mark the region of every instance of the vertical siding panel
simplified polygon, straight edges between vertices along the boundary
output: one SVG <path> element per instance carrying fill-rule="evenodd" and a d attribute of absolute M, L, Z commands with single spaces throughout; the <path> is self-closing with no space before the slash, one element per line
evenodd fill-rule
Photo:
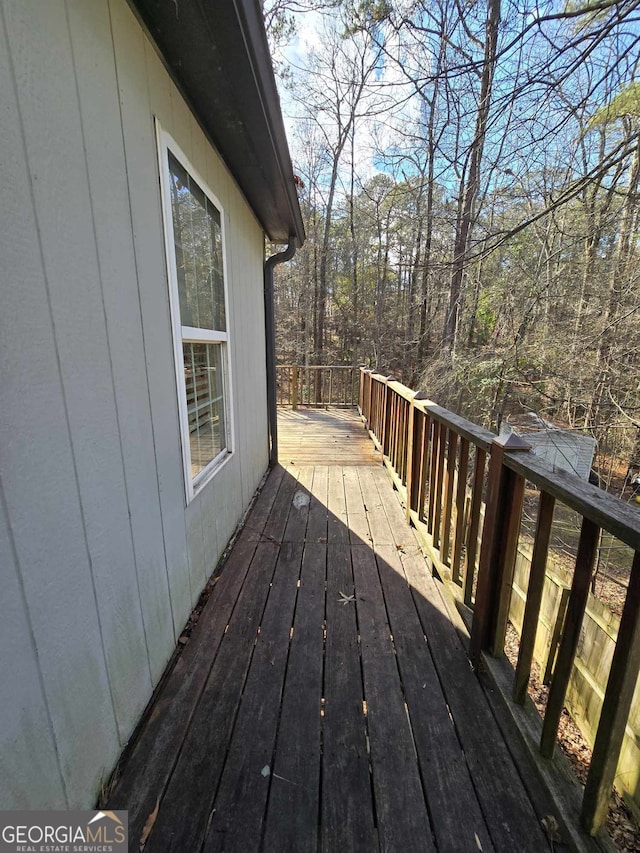
<path fill-rule="evenodd" d="M 207 488 L 203 490 L 202 499 L 202 524 L 204 543 L 205 574 L 209 577 L 215 568 L 224 546 L 224 542 L 218 543 L 216 524 L 215 507 L 215 493 L 216 487 L 213 483 L 211 488 Z"/>
<path fill-rule="evenodd" d="M 153 45 L 147 38 L 143 38 L 143 47 L 145 59 L 145 66 L 147 75 L 149 104 L 151 115 L 159 120 L 164 130 L 173 135 L 173 127 L 171 97 L 171 85 L 168 81 L 168 75 Z"/>
<path fill-rule="evenodd" d="M 169 76 L 165 72 L 165 86 L 168 86 L 170 91 L 171 111 L 173 130 L 172 134 L 181 147 L 183 152 L 194 166 L 193 157 L 192 137 L 191 133 L 192 115 L 182 96 L 174 83 Z"/>
<path fill-rule="evenodd" d="M 34 182 L 34 194 L 70 427 L 72 444 L 106 659 L 121 740 L 126 740 L 144 706 L 150 682 L 127 505 L 121 450 L 96 250 L 75 79 L 64 0 L 52 0 L 44 5 L 36 1 L 8 4 L 9 38 L 26 137 L 27 157 Z M 51 139 L 63 141 L 51 146 Z"/>
<path fill-rule="evenodd" d="M 207 149 L 209 145 L 199 124 L 190 112 L 189 119 L 191 130 L 191 138 L 192 160 L 193 164 L 198 172 L 208 184 L 207 165 Z"/>
<path fill-rule="evenodd" d="M 3 289 L 3 309 L 0 313 L 0 356 L 4 375 L 0 388 L 0 462 L 8 514 L 27 601 L 46 694 L 70 807 L 87 806 L 94 796 L 98 774 L 116 758 L 120 746 L 110 694 L 74 468 L 47 287 L 31 188 L 43 178 L 42 172 L 28 174 L 9 59 L 9 44 L 21 60 L 24 86 L 40 79 L 42 66 L 29 67 L 30 62 L 42 62 L 26 35 L 36 30 L 35 15 L 23 21 L 24 7 L 7 7 L 12 37 L 5 37 L 3 16 L 0 38 L 0 85 L 2 92 L 0 130 L 0 176 L 4 201 L 1 211 L 0 254 L 8 278 Z M 55 772 L 47 781 L 48 803 L 33 801 L 29 789 L 12 794 L 30 799 L 30 806 L 62 805 Z M 30 748 L 49 753 L 47 729 L 36 732 Z M 10 622 L 5 614 L 1 623 L 3 648 L 9 647 Z M 59 198 L 49 205 L 48 216 L 58 216 Z M 50 140 L 45 123 L 40 124 L 38 135 Z M 44 171 L 57 168 L 53 158 L 41 166 Z M 14 702 L 10 692 L 2 690 L 2 702 Z M 45 774 L 44 765 L 34 764 L 34 768 Z M 48 65 L 46 74 L 54 76 L 54 68 Z M 26 764 L 25 754 L 14 757 Z M 2 597 L 3 613 L 8 601 Z"/>
<path fill-rule="evenodd" d="M 175 640 L 172 623 L 156 474 L 137 282 L 118 94 L 107 1 L 87 3 L 83 0 L 68 0 L 69 19 L 81 108 L 81 115 L 94 217 L 102 291 L 106 315 L 110 358 L 113 372 L 138 585 L 153 683 L 157 683 L 171 654 Z M 147 702 L 143 684 L 139 684 L 140 701 Z"/>
<path fill-rule="evenodd" d="M 0 579 L 3 606 L 2 627 L 2 653 L 0 657 L 0 682 L 2 689 L 0 707 L 3 735 L 10 748 L 0 748 L 0 810 L 28 809 L 38 802 L 43 808 L 67 809 L 67 797 L 56 752 L 52 726 L 43 690 L 37 657 L 18 570 L 10 537 L 0 483 Z"/>
<path fill-rule="evenodd" d="M 172 342 L 155 136 L 148 95 L 144 43 L 145 37 L 124 0 L 110 0 L 112 30 L 114 41 L 134 237 L 154 438 L 155 458 L 158 475 L 164 539 L 175 633 L 180 632 L 190 612 L 192 599 L 190 585 L 185 522 L 185 497 Z"/>
<path fill-rule="evenodd" d="M 195 606 L 200 592 L 206 582 L 203 526 L 202 515 L 202 491 L 194 498 L 186 509 L 187 539 L 189 554 L 189 564 L 190 568 L 192 597 L 191 606 Z"/>

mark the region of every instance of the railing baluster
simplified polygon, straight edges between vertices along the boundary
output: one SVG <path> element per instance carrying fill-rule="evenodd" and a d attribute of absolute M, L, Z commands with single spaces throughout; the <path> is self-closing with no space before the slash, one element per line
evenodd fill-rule
<path fill-rule="evenodd" d="M 298 403 L 298 366 L 294 365 L 292 368 L 291 377 L 291 404 L 293 410 L 297 409 Z"/>
<path fill-rule="evenodd" d="M 473 587 L 478 549 L 478 540 L 486 459 L 486 451 L 476 446 L 474 473 L 474 478 L 472 488 L 469 528 L 467 534 L 465 562 L 464 603 L 471 607 L 473 595 Z"/>
<path fill-rule="evenodd" d="M 590 586 L 592 572 L 596 557 L 599 535 L 599 527 L 588 519 L 583 519 L 575 566 L 562 638 L 560 643 L 546 708 L 540 745 L 542 756 L 551 757 L 555 745 L 558 727 L 577 646 Z"/>
<path fill-rule="evenodd" d="M 447 564 L 449 556 L 449 548 L 451 537 L 451 525 L 456 458 L 458 441 L 458 435 L 454 431 L 449 430 L 444 490 L 445 501 L 444 506 L 441 552 L 441 558 L 443 563 Z"/>
<path fill-rule="evenodd" d="M 555 503 L 555 498 L 546 492 L 541 491 L 532 558 L 526 598 L 526 603 L 514 684 L 513 698 L 518 704 L 523 704 L 527 694 L 539 617 L 546 574 L 546 567 Z"/>
<path fill-rule="evenodd" d="M 431 420 L 427 414 L 420 412 L 419 454 L 418 479 L 418 488 L 416 502 L 417 506 L 416 509 L 419 521 L 423 521 L 424 516 L 427 468 L 428 462 L 428 449 L 430 428 Z"/>
<path fill-rule="evenodd" d="M 439 423 L 439 429 L 438 456 L 436 462 L 436 472 L 434 493 L 435 505 L 432 536 L 434 547 L 438 548 L 440 544 L 442 512 L 442 497 L 444 473 L 444 466 L 446 450 L 447 427 L 445 423 Z"/>
<path fill-rule="evenodd" d="M 468 440 L 461 437 L 459 463 L 457 475 L 457 483 L 455 507 L 456 511 L 452 563 L 452 578 L 455 583 L 459 583 L 461 579 L 460 568 L 464 534 L 464 513 L 466 494 L 466 485 L 470 445 Z"/>
<path fill-rule="evenodd" d="M 406 489 L 407 493 L 406 500 L 406 514 L 407 522 L 411 522 L 411 512 L 416 511 L 417 507 L 416 500 L 418 489 L 419 474 L 417 470 L 420 457 L 420 450 L 419 439 L 416 441 L 419 430 L 419 420 L 420 414 L 412 403 L 410 402 L 408 416 L 407 455 L 407 460 Z"/>
<path fill-rule="evenodd" d="M 435 514 L 435 509 L 437 500 L 436 489 L 438 459 L 439 455 L 440 433 L 440 423 L 432 418 L 431 423 L 430 462 L 429 488 L 428 495 L 428 532 L 433 535 Z"/>
<path fill-rule="evenodd" d="M 640 667 L 640 552 L 635 551 L 627 593 L 612 661 L 583 799 L 582 820 L 585 828 L 594 835 L 604 823 L 618 762 L 625 729 L 631 706 Z"/>

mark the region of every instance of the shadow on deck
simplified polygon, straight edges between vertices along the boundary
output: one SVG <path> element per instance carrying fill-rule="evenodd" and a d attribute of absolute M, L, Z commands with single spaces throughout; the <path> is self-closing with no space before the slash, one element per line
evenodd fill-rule
<path fill-rule="evenodd" d="M 158 809 L 144 851 L 325 851 L 438 851 L 532 853 L 551 849 L 540 820 L 555 809 L 545 793 L 518 769 L 448 614 L 439 586 L 431 575 L 381 464 L 367 464 L 300 464 L 295 464 L 273 469 L 238 538 L 191 637 L 165 681 L 131 751 L 109 808 L 128 808 L 132 846 L 136 851 L 146 821 Z"/>

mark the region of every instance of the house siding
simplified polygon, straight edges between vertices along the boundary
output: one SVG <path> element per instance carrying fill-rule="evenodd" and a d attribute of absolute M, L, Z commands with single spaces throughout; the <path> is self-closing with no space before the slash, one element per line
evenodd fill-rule
<path fill-rule="evenodd" d="M 265 470 L 268 462 L 262 291 L 263 233 L 246 201 L 201 130 L 125 0 L 2 0 L 0 22 L 0 138 L 2 307 L 0 311 L 0 569 L 3 585 L 1 635 L 4 650 L 0 671 L 0 808 L 89 807 L 131 734 L 172 653 L 177 638 Z M 223 204 L 225 215 L 235 453 L 186 508 L 154 123 L 154 115 L 175 140 Z"/>

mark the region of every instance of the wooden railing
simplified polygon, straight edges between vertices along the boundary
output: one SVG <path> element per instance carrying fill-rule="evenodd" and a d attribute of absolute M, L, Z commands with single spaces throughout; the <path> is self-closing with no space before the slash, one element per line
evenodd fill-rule
<path fill-rule="evenodd" d="M 521 705 L 526 701 L 556 500 L 565 504 L 581 516 L 581 530 L 563 629 L 559 642 L 539 744 L 541 756 L 551 758 L 578 643 L 601 530 L 608 531 L 635 552 L 621 620 L 581 807 L 581 820 L 586 830 L 595 835 L 605 820 L 621 746 L 640 666 L 640 520 L 637 510 L 570 474 L 553 470 L 531 453 L 525 442 L 514 435 L 501 438 L 418 395 L 392 378 L 362 369 L 358 408 L 405 505 L 407 514 L 436 570 L 459 588 L 462 601 L 471 609 L 469 655 L 472 663 L 503 657 L 526 480 L 539 489 L 537 521 L 519 652 L 512 687 L 512 701 Z"/>
<path fill-rule="evenodd" d="M 278 406 L 289 406 L 295 410 L 298 406 L 311 407 L 355 407 L 358 403 L 360 371 L 358 367 L 345 365 L 276 365 L 277 402 Z"/>

